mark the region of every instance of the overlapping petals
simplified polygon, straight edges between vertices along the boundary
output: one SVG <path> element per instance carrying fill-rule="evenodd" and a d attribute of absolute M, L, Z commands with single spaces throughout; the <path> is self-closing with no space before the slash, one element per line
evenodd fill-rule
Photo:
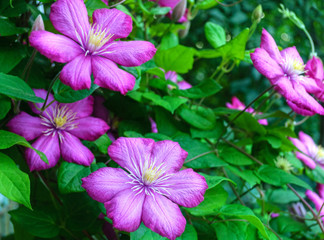
<path fill-rule="evenodd" d="M 96 200 L 104 203 L 107 210 L 107 216 L 113 220 L 114 227 L 120 230 L 131 232 L 136 230 L 142 221 L 147 227 L 163 236 L 173 240 L 182 234 L 185 228 L 186 222 L 177 204 L 187 207 L 196 207 L 204 198 L 204 194 L 208 186 L 204 177 L 196 173 L 191 169 L 179 171 L 183 163 L 188 154 L 176 143 L 168 140 L 157 142 L 151 139 L 135 138 L 122 138 L 117 139 L 107 150 L 111 158 L 127 171 L 107 167 L 99 170 L 82 179 L 83 183 L 82 185 L 87 191 L 90 196 Z"/>
<path fill-rule="evenodd" d="M 99 9 L 93 12 L 93 22 L 90 26 L 86 9 L 83 0 L 58 0 L 52 5 L 51 9 L 50 18 L 55 29 L 64 35 L 55 34 L 45 31 L 33 31 L 29 38 L 31 45 L 36 48 L 39 52 L 54 61 L 62 63 L 68 63 L 64 66 L 60 76 L 61 81 L 75 90 L 88 89 L 91 87 L 91 74 L 93 73 L 95 83 L 104 88 L 106 88 L 126 94 L 128 91 L 132 90 L 135 84 L 135 77 L 127 72 L 118 68 L 116 63 L 125 66 L 138 66 L 149 60 L 154 56 L 156 49 L 152 43 L 144 41 L 135 41 L 123 42 L 114 40 L 127 37 L 132 30 L 132 20 L 130 16 L 116 9 Z"/>
<path fill-rule="evenodd" d="M 89 166 L 95 158 L 89 149 L 82 144 L 79 138 L 91 141 L 95 140 L 105 133 L 109 128 L 105 121 L 90 116 L 93 110 L 93 97 L 90 96 L 82 100 L 74 103 L 65 104 L 54 102 L 45 110 L 42 113 L 38 110 L 42 107 L 38 105 L 32 107 L 32 111 L 39 115 L 39 117 L 35 117 L 23 112 L 22 112 L 7 123 L 9 130 L 24 137 L 28 140 L 32 140 L 36 139 L 32 146 L 36 149 L 44 153 L 48 157 L 49 164 L 43 162 L 33 149 L 27 149 L 25 154 L 27 162 L 31 171 L 37 171 L 47 169 L 53 167 L 58 163 L 60 156 L 66 161 Z M 44 90 L 35 90 L 35 93 L 38 97 L 45 98 L 47 92 Z M 49 100 L 54 100 L 54 98 L 50 93 Z"/>
<path fill-rule="evenodd" d="M 254 53 L 251 54 L 251 58 L 256 69 L 268 79 L 278 92 L 286 98 L 288 104 L 293 110 L 302 115 L 310 115 L 319 114 L 324 115 L 324 108 L 309 94 L 313 94 L 319 99 L 321 99 L 320 95 L 323 91 L 321 82 L 313 78 L 316 67 L 312 67 L 313 63 L 309 63 L 306 69 L 303 61 L 295 47 L 290 47 L 280 51 L 271 35 L 263 28 L 260 47 L 261 48 L 257 48 Z M 313 73 L 307 76 L 308 69 L 314 69 Z M 317 75 L 320 75 L 320 71 L 318 71 Z"/>

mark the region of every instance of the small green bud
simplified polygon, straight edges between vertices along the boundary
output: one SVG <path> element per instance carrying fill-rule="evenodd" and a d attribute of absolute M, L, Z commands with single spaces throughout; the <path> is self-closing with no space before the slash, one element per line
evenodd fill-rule
<path fill-rule="evenodd" d="M 264 19 L 264 14 L 263 12 L 262 5 L 259 5 L 253 10 L 252 15 L 252 22 L 260 23 L 258 22 L 260 22 L 263 17 Z"/>

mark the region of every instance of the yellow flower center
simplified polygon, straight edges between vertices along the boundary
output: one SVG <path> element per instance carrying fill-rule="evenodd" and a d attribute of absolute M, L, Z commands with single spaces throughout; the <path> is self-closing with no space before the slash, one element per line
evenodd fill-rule
<path fill-rule="evenodd" d="M 301 62 L 295 59 L 294 58 L 292 65 L 295 70 L 302 72 L 304 72 L 305 65 Z"/>
<path fill-rule="evenodd" d="M 281 169 L 288 173 L 293 170 L 293 166 L 291 164 L 287 159 L 282 157 L 278 157 L 276 161 L 275 162 L 276 167 Z"/>
<path fill-rule="evenodd" d="M 94 24 L 91 28 L 89 33 L 88 44 L 88 51 L 93 52 L 98 49 L 99 49 L 104 45 L 112 38 L 114 34 L 108 34 L 109 30 L 106 29 L 102 30 L 101 26 Z"/>
<path fill-rule="evenodd" d="M 319 145 L 318 147 L 318 151 L 316 155 L 316 157 L 320 159 L 320 158 L 324 158 L 324 148 L 323 147 Z"/>
<path fill-rule="evenodd" d="M 143 175 L 143 180 L 146 184 L 150 184 L 159 178 L 164 172 L 160 167 L 150 167 L 146 169 L 145 168 Z"/>
<path fill-rule="evenodd" d="M 66 116 L 62 117 L 63 116 L 57 116 L 59 117 L 55 117 L 54 120 L 56 127 L 62 127 L 66 124 L 67 120 L 67 117 Z"/>

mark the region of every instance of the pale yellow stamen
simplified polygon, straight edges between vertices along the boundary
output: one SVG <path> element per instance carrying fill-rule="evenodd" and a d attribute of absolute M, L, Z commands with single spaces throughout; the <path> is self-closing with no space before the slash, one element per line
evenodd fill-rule
<path fill-rule="evenodd" d="M 114 34 L 108 34 L 108 31 L 110 31 L 106 29 L 102 30 L 101 26 L 96 25 L 94 24 L 91 28 L 89 33 L 88 44 L 88 50 L 90 50 L 92 52 L 99 49 L 103 46 L 112 38 Z"/>
<path fill-rule="evenodd" d="M 294 58 L 292 65 L 295 70 L 302 72 L 304 72 L 305 65 L 301 62 L 295 59 Z"/>
<path fill-rule="evenodd" d="M 54 119 L 54 120 L 56 127 L 61 127 L 65 125 L 67 121 L 67 117 L 65 115 L 64 117 L 60 116 L 55 118 Z"/>
<path fill-rule="evenodd" d="M 323 147 L 319 145 L 318 147 L 318 151 L 316 155 L 316 159 L 317 158 L 319 159 L 324 158 L 324 148 Z"/>
<path fill-rule="evenodd" d="M 276 161 L 275 162 L 276 167 L 281 169 L 288 173 L 294 169 L 290 162 L 285 158 L 281 157 L 278 157 Z"/>
<path fill-rule="evenodd" d="M 146 184 L 150 184 L 159 178 L 164 172 L 162 169 L 154 167 L 150 167 L 146 169 L 145 168 L 143 175 L 143 180 Z"/>

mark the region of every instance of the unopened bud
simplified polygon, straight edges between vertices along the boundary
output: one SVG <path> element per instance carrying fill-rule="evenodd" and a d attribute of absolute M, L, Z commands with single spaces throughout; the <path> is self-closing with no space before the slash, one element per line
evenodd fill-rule
<path fill-rule="evenodd" d="M 313 56 L 306 64 L 305 69 L 306 75 L 314 79 L 322 81 L 324 79 L 324 75 L 323 64 L 320 58 Z"/>
<path fill-rule="evenodd" d="M 252 22 L 260 23 L 258 22 L 260 22 L 263 17 L 264 19 L 264 14 L 263 12 L 262 5 L 258 5 L 254 10 L 252 13 Z"/>
<path fill-rule="evenodd" d="M 184 15 L 186 11 L 187 4 L 187 0 L 181 0 L 175 7 L 172 12 L 172 20 L 176 21 L 176 22 L 180 20 Z"/>
<path fill-rule="evenodd" d="M 281 169 L 288 173 L 294 169 L 292 165 L 286 158 L 279 156 L 275 162 L 276 167 Z"/>
<path fill-rule="evenodd" d="M 181 25 L 185 26 L 185 29 L 180 29 L 178 33 L 179 33 L 179 37 L 181 38 L 185 38 L 187 35 L 189 31 L 191 23 L 190 25 L 190 21 L 187 22 L 185 22 Z"/>
<path fill-rule="evenodd" d="M 34 31 L 45 30 L 44 23 L 41 15 L 39 14 L 34 23 L 32 27 L 32 31 Z"/>

